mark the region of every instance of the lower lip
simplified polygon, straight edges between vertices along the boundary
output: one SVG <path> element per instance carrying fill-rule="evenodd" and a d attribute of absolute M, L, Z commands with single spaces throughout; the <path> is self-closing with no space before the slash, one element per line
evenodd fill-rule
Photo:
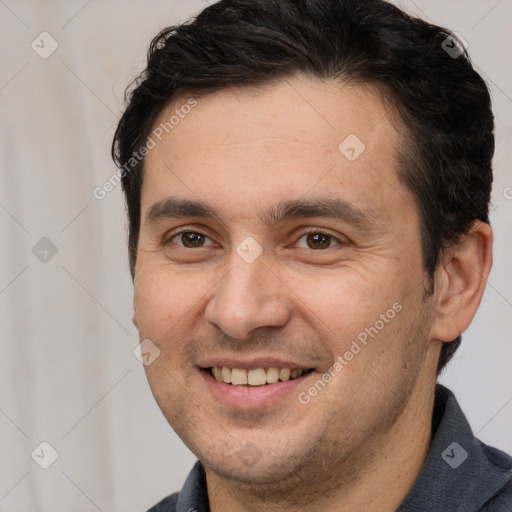
<path fill-rule="evenodd" d="M 223 383 L 218 381 L 205 370 L 200 370 L 200 373 L 209 390 L 218 401 L 226 405 L 242 409 L 249 410 L 255 408 L 268 406 L 276 402 L 280 399 L 293 393 L 298 394 L 298 388 L 303 386 L 306 380 L 315 375 L 314 371 L 292 380 L 259 386 L 240 386 Z"/>

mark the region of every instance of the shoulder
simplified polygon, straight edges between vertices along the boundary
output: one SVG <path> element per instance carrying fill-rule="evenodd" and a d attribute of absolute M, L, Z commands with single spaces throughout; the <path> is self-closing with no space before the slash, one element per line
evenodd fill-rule
<path fill-rule="evenodd" d="M 512 512 L 512 474 L 508 481 L 501 489 L 497 490 L 493 497 L 482 507 L 481 512 Z"/>
<path fill-rule="evenodd" d="M 482 512 L 512 512 L 512 457 L 505 453 L 491 446 L 485 444 L 480 441 L 476 441 L 480 444 L 482 450 L 490 466 L 502 478 L 496 479 L 496 485 L 494 489 L 489 489 L 491 496 L 481 509 Z"/>

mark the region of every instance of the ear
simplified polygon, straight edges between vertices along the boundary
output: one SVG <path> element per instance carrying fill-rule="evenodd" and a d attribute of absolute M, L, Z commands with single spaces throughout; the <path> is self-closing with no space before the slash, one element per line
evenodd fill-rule
<path fill-rule="evenodd" d="M 491 227 L 487 224 L 480 221 L 475 221 L 468 232 L 457 245 L 447 250 L 442 256 L 442 261 L 440 267 L 436 272 L 436 290 L 437 306 L 435 320 L 431 328 L 430 337 L 445 342 L 453 341 L 469 326 L 481 301 L 492 264 L 492 245 L 493 235 Z"/>
<path fill-rule="evenodd" d="M 133 304 L 132 321 L 133 325 L 138 329 L 137 312 L 135 304 L 135 300 L 134 298 Z"/>

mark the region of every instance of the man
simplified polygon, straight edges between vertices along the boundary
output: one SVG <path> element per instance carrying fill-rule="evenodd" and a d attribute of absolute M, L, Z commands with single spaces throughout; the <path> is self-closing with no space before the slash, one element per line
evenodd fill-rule
<path fill-rule="evenodd" d="M 512 458 L 476 440 L 451 391 L 435 383 L 438 374 L 456 350 L 479 305 L 491 266 L 492 233 L 487 212 L 492 181 L 493 119 L 486 85 L 470 64 L 462 44 L 446 30 L 411 17 L 382 0 L 224 0 L 208 7 L 191 22 L 164 30 L 151 44 L 147 70 L 136 80 L 115 137 L 113 153 L 119 166 L 128 207 L 130 264 L 134 282 L 134 321 L 149 357 L 145 368 L 152 391 L 166 419 L 198 459 L 181 492 L 163 499 L 152 511 L 478 511 L 512 511 Z"/>

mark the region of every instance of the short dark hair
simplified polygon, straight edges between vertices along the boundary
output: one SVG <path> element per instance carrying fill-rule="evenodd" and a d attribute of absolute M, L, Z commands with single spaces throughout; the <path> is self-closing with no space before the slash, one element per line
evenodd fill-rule
<path fill-rule="evenodd" d="M 199 96 L 231 87 L 259 86 L 300 75 L 316 78 L 378 86 L 393 107 L 403 138 L 400 150 L 398 176 L 415 198 L 420 215 L 422 251 L 425 269 L 430 279 L 428 294 L 433 293 L 433 276 L 443 249 L 459 240 L 477 219 L 489 224 L 488 212 L 492 180 L 492 159 L 494 151 L 494 123 L 489 92 L 483 79 L 473 68 L 465 50 L 457 42 L 458 56 L 446 51 L 457 43 L 448 30 L 410 16 L 384 0 L 222 0 L 205 9 L 196 17 L 183 24 L 166 28 L 155 37 L 150 45 L 147 68 L 138 76 L 127 90 L 125 98 L 127 105 L 116 131 L 112 147 L 113 158 L 121 170 L 122 186 L 126 196 L 129 230 L 130 271 L 134 274 L 141 217 L 140 200 L 144 159 L 132 159 L 145 145 L 158 115 L 177 96 L 187 94 Z M 442 370 L 462 341 L 460 337 L 443 345 L 438 370 Z"/>

